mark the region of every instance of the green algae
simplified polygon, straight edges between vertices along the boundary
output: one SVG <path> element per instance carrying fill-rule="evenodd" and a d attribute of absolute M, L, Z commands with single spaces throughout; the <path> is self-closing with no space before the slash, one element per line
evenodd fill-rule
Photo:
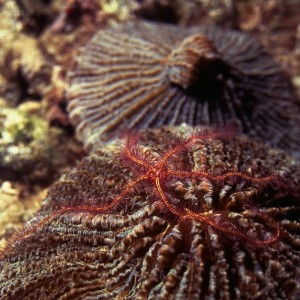
<path fill-rule="evenodd" d="M 62 133 L 58 128 L 49 128 L 47 121 L 29 112 L 24 111 L 19 108 L 2 108 L 0 112 L 0 165 L 4 178 L 13 179 L 21 179 L 25 177 L 31 180 L 44 180 L 49 176 L 49 172 L 60 164 L 60 160 L 64 158 L 58 150 L 58 142 Z"/>

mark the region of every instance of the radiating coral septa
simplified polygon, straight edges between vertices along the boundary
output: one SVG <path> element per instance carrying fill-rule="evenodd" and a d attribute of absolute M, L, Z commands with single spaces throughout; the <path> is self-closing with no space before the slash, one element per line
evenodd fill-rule
<path fill-rule="evenodd" d="M 165 63 L 166 65 L 168 77 L 171 82 L 177 84 L 183 88 L 183 89 L 187 89 L 197 82 L 199 79 L 199 74 L 205 72 L 205 70 L 210 63 L 214 61 L 220 60 L 220 55 L 212 41 L 208 39 L 208 37 L 202 34 L 197 34 L 186 38 L 172 51 Z"/>
<path fill-rule="evenodd" d="M 240 224 L 235 224 L 233 217 L 225 217 L 221 214 L 195 213 L 186 208 L 186 213 L 185 218 L 190 218 L 194 220 L 197 220 L 204 224 L 211 226 L 213 229 L 226 235 L 228 238 L 233 239 L 241 240 L 255 247 L 262 247 L 270 244 L 277 241 L 280 235 L 280 231 L 279 226 L 275 221 L 266 214 L 257 211 L 253 212 L 247 211 L 242 215 L 249 217 L 249 221 L 246 222 L 252 222 L 251 216 L 253 218 L 260 219 L 263 223 L 262 224 L 265 228 L 263 232 L 263 236 L 259 235 L 256 228 L 254 226 L 252 231 L 248 224 L 246 228 L 243 228 Z"/>
<path fill-rule="evenodd" d="M 218 185 L 224 185 L 225 180 L 232 179 L 241 180 L 252 184 L 254 183 L 263 187 L 279 180 L 276 176 L 271 174 L 263 177 L 258 177 L 237 171 L 228 171 L 222 174 L 215 175 L 210 172 L 200 170 L 182 171 L 169 168 L 169 164 L 176 162 L 176 158 L 181 158 L 181 152 L 190 148 L 197 142 L 202 142 L 219 137 L 219 132 L 206 129 L 198 128 L 188 135 L 180 136 L 173 148 L 165 151 L 161 156 L 160 160 L 153 159 L 154 151 L 149 150 L 149 155 L 145 154 L 146 150 L 140 147 L 138 136 L 129 136 L 124 146 L 124 150 L 119 153 L 120 158 L 125 158 L 134 172 L 133 179 L 129 180 L 122 190 L 120 190 L 111 197 L 111 201 L 94 199 L 94 202 L 89 201 L 83 205 L 63 206 L 59 209 L 37 219 L 33 223 L 26 226 L 21 231 L 16 233 L 12 239 L 12 244 L 34 233 L 48 223 L 52 222 L 57 216 L 72 212 L 84 212 L 96 214 L 100 214 L 114 210 L 126 200 L 133 197 L 138 187 L 146 182 L 148 185 L 147 189 L 148 195 L 153 188 L 152 193 L 156 195 L 160 202 L 169 213 L 179 219 L 189 219 L 212 226 L 216 230 L 228 235 L 232 235 L 255 245 L 266 244 L 273 242 L 279 237 L 279 230 L 276 226 L 275 221 L 257 210 L 255 217 L 260 219 L 267 223 L 269 227 L 276 227 L 278 236 L 272 236 L 265 240 L 256 239 L 249 236 L 238 229 L 232 228 L 233 224 L 229 225 L 228 220 L 222 223 L 222 219 L 215 221 L 217 213 L 207 212 L 207 205 L 202 205 L 203 211 L 198 212 L 193 210 L 193 208 L 187 208 L 184 202 L 178 202 L 172 195 L 167 193 L 167 188 L 170 183 L 171 178 L 175 178 L 189 180 L 211 181 Z M 237 200 L 243 203 L 243 208 L 245 208 L 243 201 L 253 194 L 254 190 L 250 190 L 239 194 L 235 194 L 233 203 Z M 206 192 L 212 197 L 212 193 L 209 188 Z M 204 199 L 204 204 L 206 203 L 206 199 Z"/>

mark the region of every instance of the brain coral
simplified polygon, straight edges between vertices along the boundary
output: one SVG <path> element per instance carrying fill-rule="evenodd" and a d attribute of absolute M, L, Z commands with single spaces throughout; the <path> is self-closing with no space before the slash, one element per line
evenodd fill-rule
<path fill-rule="evenodd" d="M 251 137 L 269 144 L 292 152 L 299 149 L 300 121 L 300 107 L 294 99 L 288 79 L 264 48 L 248 34 L 206 26 L 187 28 L 162 24 L 153 24 L 141 21 L 117 25 L 112 28 L 99 30 L 88 44 L 82 48 L 76 60 L 76 65 L 69 75 L 70 86 L 68 92 L 70 118 L 77 127 L 78 135 L 86 145 L 92 146 L 99 138 L 104 142 L 118 134 L 124 127 L 138 129 L 185 123 L 192 125 L 215 125 L 222 126 L 229 123 L 236 123 L 241 131 Z"/>
<path fill-rule="evenodd" d="M 300 177 L 300 166 L 280 151 L 270 149 L 246 138 L 225 138 L 225 135 L 206 130 L 198 131 L 182 126 L 146 130 L 125 140 L 118 140 L 92 153 L 52 186 L 40 215 L 31 220 L 28 226 L 15 235 L 1 254 L 0 271 L 0 299 L 212 299 L 295 299 L 300 296 L 299 278 L 300 274 L 300 221 L 299 217 Z"/>

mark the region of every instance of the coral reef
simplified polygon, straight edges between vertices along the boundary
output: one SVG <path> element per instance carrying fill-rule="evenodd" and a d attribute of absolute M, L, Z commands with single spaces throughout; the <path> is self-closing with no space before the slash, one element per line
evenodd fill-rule
<path fill-rule="evenodd" d="M 139 17 L 154 21 L 159 21 L 173 23 L 178 23 L 186 25 L 197 24 L 201 19 L 201 23 L 211 24 L 228 25 L 232 27 L 236 27 L 236 2 L 234 1 L 219 0 L 215 1 L 197 0 L 190 0 L 186 1 L 176 0 L 142 0 L 136 1 L 136 5 L 133 8 L 133 13 Z"/>
<path fill-rule="evenodd" d="M 299 208 L 299 190 L 300 165 L 280 151 L 269 149 L 246 138 L 229 138 L 223 133 L 192 130 L 185 126 L 145 130 L 138 136 L 133 135 L 127 140 L 117 140 L 94 152 L 52 186 L 40 214 L 33 218 L 24 229 L 15 234 L 2 252 L 0 275 L 3 279 L 0 284 L 1 299 L 41 299 L 95 299 L 99 297 L 106 299 L 121 297 L 125 299 L 173 299 L 177 298 L 248 299 L 252 297 L 274 299 L 290 299 L 299 297 L 300 254 L 299 237 L 300 231 Z"/>
<path fill-rule="evenodd" d="M 180 38 L 167 48 L 158 34 L 165 26 L 158 23 L 154 45 L 159 53 L 169 53 L 160 57 L 165 70 L 158 76 L 185 92 L 197 77 L 197 68 L 192 67 L 200 56 L 205 73 L 218 61 L 224 62 L 225 55 L 216 41 L 203 32 L 184 35 L 182 25 L 195 25 L 204 30 L 206 24 L 219 25 L 223 28 L 247 30 L 261 42 L 290 77 L 300 100 L 300 52 L 299 1 L 268 0 L 264 1 L 191 0 L 0 0 L 0 249 L 0 299 L 7 299 L 161 299 L 187 298 L 192 299 L 300 299 L 299 283 L 300 181 L 299 163 L 279 151 L 270 149 L 246 138 L 232 138 L 231 132 L 192 131 L 184 126 L 147 130 L 138 135 L 130 134 L 129 138 L 116 141 L 100 147 L 95 143 L 93 152 L 70 171 L 70 167 L 84 155 L 81 145 L 75 141 L 66 110 L 67 73 L 71 70 L 79 47 L 87 44 L 94 33 L 105 36 L 129 25 L 118 25 L 109 29 L 115 23 L 142 18 L 174 23 Z M 297 110 L 291 107 L 282 123 L 295 124 Z M 111 48 L 109 39 L 104 55 L 121 51 L 122 47 Z M 271 139 L 261 126 L 258 132 L 264 143 Z M 126 50 L 135 43 L 127 32 Z M 47 189 L 54 179 L 66 172 L 51 188 L 47 197 Z M 296 127 L 288 133 L 298 138 Z M 117 64 L 112 67 L 124 70 L 127 66 Z M 188 60 L 186 65 L 178 64 L 179 59 Z M 149 42 L 147 36 L 141 39 L 143 45 Z M 129 57 L 139 65 L 140 58 Z M 264 49 L 262 59 L 270 57 Z M 270 120 L 278 122 L 275 112 Z M 283 110 L 280 105 L 269 111 Z M 291 147 L 280 142 L 281 147 L 286 149 Z M 29 223 L 22 228 L 23 223 L 30 219 Z M 145 79 L 145 73 L 138 75 Z"/>
<path fill-rule="evenodd" d="M 4 246 L 5 242 L 4 236 L 6 238 L 12 235 L 16 229 L 22 227 L 27 220 L 32 217 L 33 214 L 37 212 L 40 208 L 42 200 L 46 197 L 46 190 L 44 189 L 32 191 L 29 193 L 22 185 L 14 183 L 8 181 L 4 181 L 0 186 L 0 200 L 1 198 L 0 207 L 0 247 Z"/>
<path fill-rule="evenodd" d="M 70 149 L 73 142 L 64 136 L 62 130 L 55 128 L 49 128 L 47 122 L 41 118 L 32 114 L 29 109 L 30 103 L 28 102 L 17 109 L 7 108 L 0 109 L 0 170 L 1 180 L 13 180 L 29 182 L 34 182 L 38 181 L 40 183 L 51 182 L 57 175 L 58 170 L 68 164 L 68 160 L 71 160 L 72 153 L 65 153 L 64 149 L 61 145 L 61 141 L 68 141 Z M 39 107 L 36 103 L 32 103 L 31 107 Z M 75 155 L 76 151 L 72 154 Z"/>
<path fill-rule="evenodd" d="M 0 0 L 0 115 L 0 189 L 2 201 L 0 227 L 0 238 L 9 237 L 14 226 L 19 226 L 35 212 L 43 198 L 41 194 L 69 165 L 73 165 L 83 154 L 82 146 L 74 139 L 69 121 L 65 111 L 64 82 L 65 69 L 72 61 L 72 56 L 78 46 L 89 36 L 88 32 L 93 32 L 94 21 L 84 16 L 75 24 L 71 1 L 69 1 L 69 9 L 65 22 L 61 22 L 60 16 L 65 13 L 65 3 L 61 1 L 10 0 L 4 1 Z M 12 196 L 5 191 L 8 185 L 14 191 Z"/>
<path fill-rule="evenodd" d="M 55 19 L 64 6 L 65 1 L 53 0 L 39 1 L 41 0 L 15 0 L 17 6 L 18 6 L 20 18 L 23 26 L 23 31 L 28 32 L 32 34 L 37 35 L 41 34 Z"/>
<path fill-rule="evenodd" d="M 83 47 L 76 59 L 77 65 L 70 75 L 70 87 L 68 91 L 70 118 L 76 126 L 78 135 L 87 146 L 95 145 L 100 137 L 103 142 L 116 136 L 124 127 L 137 129 L 160 126 L 166 124 L 172 125 L 181 123 L 222 126 L 233 122 L 245 133 L 253 138 L 296 154 L 299 147 L 300 119 L 300 106 L 294 99 L 288 79 L 269 55 L 257 41 L 247 34 L 210 27 L 198 27 L 186 28 L 143 22 L 132 22 L 108 29 L 99 31 L 88 45 Z"/>
<path fill-rule="evenodd" d="M 1 203 L 0 212 L 0 238 L 9 237 L 14 227 L 20 226 L 39 209 L 42 200 L 43 200 L 46 186 L 52 183 L 66 169 L 68 165 L 73 164 L 76 158 L 82 156 L 79 145 L 71 137 L 67 137 L 62 129 L 53 127 L 49 127 L 48 122 L 39 115 L 40 108 L 39 103 L 33 102 L 27 102 L 15 108 L 8 108 L 2 107 L 0 110 L 0 193 Z"/>

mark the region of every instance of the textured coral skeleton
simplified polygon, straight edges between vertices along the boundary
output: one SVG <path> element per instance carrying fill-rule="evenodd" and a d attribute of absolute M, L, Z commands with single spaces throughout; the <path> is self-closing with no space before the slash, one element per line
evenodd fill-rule
<path fill-rule="evenodd" d="M 128 136 L 123 154 L 124 158 L 132 168 L 132 173 L 138 173 L 138 169 L 143 168 L 142 173 L 126 184 L 122 191 L 108 204 L 101 206 L 77 206 L 63 207 L 43 218 L 32 226 L 28 226 L 16 234 L 10 243 L 13 244 L 15 239 L 21 239 L 28 235 L 32 234 L 46 223 L 51 221 L 58 216 L 68 212 L 80 212 L 101 213 L 108 212 L 118 206 L 122 201 L 126 201 L 126 195 L 138 188 L 139 184 L 145 181 L 148 186 L 153 188 L 154 193 L 157 197 L 156 202 L 168 212 L 182 220 L 193 220 L 205 223 L 215 229 L 228 235 L 242 239 L 257 246 L 271 243 L 277 240 L 280 234 L 279 227 L 274 220 L 262 213 L 256 212 L 252 213 L 246 210 L 245 215 L 255 215 L 264 222 L 267 230 L 271 230 L 272 234 L 265 240 L 261 240 L 257 237 L 248 236 L 240 230 L 230 223 L 230 217 L 222 221 L 222 216 L 215 217 L 216 214 L 211 211 L 197 212 L 183 206 L 180 202 L 178 208 L 170 202 L 164 191 L 163 181 L 165 181 L 164 186 L 168 185 L 168 178 L 171 177 L 178 179 L 199 179 L 203 182 L 209 180 L 216 182 L 223 182 L 228 178 L 247 181 L 251 183 L 256 183 L 260 185 L 265 185 L 278 184 L 279 177 L 275 175 L 271 175 L 263 177 L 255 177 L 243 172 L 231 171 L 218 175 L 214 175 L 210 172 L 202 170 L 180 170 L 170 169 L 166 166 L 169 159 L 174 159 L 179 152 L 181 155 L 184 150 L 195 143 L 204 141 L 202 139 L 209 139 L 219 137 L 219 133 L 207 130 L 202 132 L 198 129 L 184 140 L 178 140 L 178 145 L 166 152 L 159 160 L 150 158 L 149 153 L 146 157 L 144 152 L 138 147 L 138 137 Z M 201 203 L 202 209 L 206 208 L 207 204 Z M 244 209 L 250 203 L 242 203 Z M 209 193 L 209 185 L 204 190 Z M 231 205 L 227 203 L 227 208 Z"/>
<path fill-rule="evenodd" d="M 81 49 L 76 59 L 76 67 L 69 72 L 68 107 L 71 120 L 76 127 L 78 136 L 87 147 L 93 147 L 102 142 L 118 136 L 121 128 L 138 129 L 185 123 L 192 125 L 224 126 L 233 122 L 239 127 L 240 131 L 255 139 L 298 155 L 300 127 L 300 106 L 294 98 L 288 78 L 262 46 L 252 37 L 244 33 L 212 27 L 201 26 L 189 28 L 136 21 L 118 25 L 112 28 L 100 29 L 89 43 Z"/>
<path fill-rule="evenodd" d="M 132 137 L 126 143 L 119 141 L 92 153 L 72 171 L 64 176 L 51 188 L 40 217 L 34 218 L 2 255 L 0 266 L 0 276 L 5 279 L 0 286 L 0 294 L 3 299 L 44 299 L 112 299 L 118 296 L 127 299 L 169 299 L 184 298 L 197 299 L 205 297 L 228 299 L 250 299 L 254 293 L 258 297 L 266 296 L 272 299 L 286 299 L 299 295 L 300 288 L 298 282 L 300 257 L 299 238 L 300 234 L 299 209 L 299 181 L 300 167 L 282 153 L 271 150 L 244 138 L 225 138 L 209 131 L 187 136 L 187 128 L 181 127 L 144 131 L 139 138 Z M 282 188 L 274 169 L 287 180 L 286 187 Z M 22 278 L 15 278 L 16 273 L 22 274 Z"/>

